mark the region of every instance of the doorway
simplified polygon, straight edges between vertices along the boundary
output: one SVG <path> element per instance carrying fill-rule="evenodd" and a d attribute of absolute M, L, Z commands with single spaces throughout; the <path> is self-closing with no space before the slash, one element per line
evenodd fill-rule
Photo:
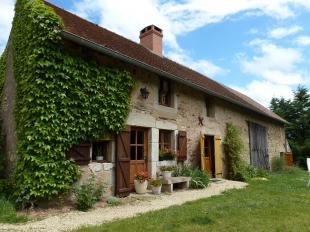
<path fill-rule="evenodd" d="M 147 128 L 139 127 L 132 127 L 130 133 L 130 186 L 133 191 L 134 187 L 134 179 L 136 174 L 141 171 L 147 171 L 147 165 L 148 143 L 148 136 L 147 134 L 148 130 Z"/>
<path fill-rule="evenodd" d="M 214 136 L 205 135 L 204 138 L 204 152 L 202 162 L 204 162 L 205 169 L 209 174 L 210 176 L 214 178 L 215 176 L 215 164 L 214 145 Z"/>

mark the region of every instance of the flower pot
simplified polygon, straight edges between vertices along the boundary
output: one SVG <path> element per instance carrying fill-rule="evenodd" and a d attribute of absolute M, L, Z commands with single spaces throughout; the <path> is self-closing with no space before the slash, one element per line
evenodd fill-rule
<path fill-rule="evenodd" d="M 172 172 L 173 171 L 162 171 L 163 180 L 164 179 L 166 179 L 171 178 Z"/>
<path fill-rule="evenodd" d="M 96 160 L 103 160 L 103 156 L 96 156 Z"/>
<path fill-rule="evenodd" d="M 137 194 L 145 194 L 147 190 L 148 181 L 146 179 L 145 181 L 141 183 L 140 181 L 136 180 L 134 180 L 135 190 Z"/>
<path fill-rule="evenodd" d="M 152 184 L 151 188 L 152 186 L 152 193 L 156 195 L 160 195 L 161 193 L 161 189 L 162 185 L 158 186 L 153 186 Z"/>

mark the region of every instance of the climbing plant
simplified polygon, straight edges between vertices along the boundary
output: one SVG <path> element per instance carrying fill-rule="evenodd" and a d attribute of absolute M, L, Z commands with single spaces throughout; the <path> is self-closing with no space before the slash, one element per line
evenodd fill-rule
<path fill-rule="evenodd" d="M 5 64 L 7 51 L 6 49 L 0 57 L 0 101 L 2 101 L 2 97 L 5 75 L 5 69 L 6 71 Z M 4 175 L 5 163 L 5 158 L 3 150 L 3 143 L 4 139 L 2 133 L 2 120 L 0 117 L 0 178 Z M 1 111 L 1 106 L 0 109 Z"/>
<path fill-rule="evenodd" d="M 243 181 L 247 180 L 247 165 L 243 159 L 241 157 L 241 153 L 243 149 L 243 143 L 240 130 L 236 126 L 231 123 L 227 123 L 226 126 L 226 135 L 224 141 L 224 148 L 226 161 L 228 170 L 227 169 L 228 179 Z"/>
<path fill-rule="evenodd" d="M 63 27 L 63 23 L 53 10 L 46 5 L 40 0 L 16 0 L 15 15 L 13 22 L 12 38 L 14 59 L 14 74 L 17 84 L 17 91 L 15 113 L 17 127 L 17 151 L 18 159 L 15 176 L 16 186 L 15 195 L 18 203 L 34 202 L 39 199 L 50 199 L 70 188 L 78 173 L 78 169 L 72 160 L 67 159 L 68 150 L 74 145 L 87 140 L 96 139 L 108 132 L 117 132 L 122 129 L 130 107 L 130 94 L 135 82 L 127 71 L 107 68 L 100 66 L 94 61 L 87 61 L 79 57 L 70 55 L 65 51 L 62 38 L 60 34 Z"/>

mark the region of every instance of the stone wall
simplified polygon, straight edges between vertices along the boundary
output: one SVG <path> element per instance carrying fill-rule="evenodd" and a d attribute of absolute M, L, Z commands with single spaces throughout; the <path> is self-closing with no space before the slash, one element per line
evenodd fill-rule
<path fill-rule="evenodd" d="M 132 126 L 138 126 L 150 128 L 149 130 L 148 169 L 151 175 L 155 176 L 158 169 L 158 133 L 159 129 L 163 129 L 172 130 L 175 138 L 179 130 L 187 131 L 187 140 L 188 162 L 199 166 L 200 156 L 199 143 L 200 133 L 219 136 L 223 140 L 225 135 L 226 123 L 231 122 L 236 125 L 241 129 L 244 143 L 244 148 L 242 154 L 243 157 L 249 164 L 250 160 L 248 127 L 247 121 L 255 122 L 266 127 L 268 131 L 268 142 L 270 159 L 275 156 L 279 156 L 284 149 L 285 138 L 283 125 L 269 118 L 234 105 L 219 99 L 214 98 L 192 88 L 173 82 L 173 107 L 166 107 L 158 104 L 158 96 L 159 76 L 155 74 L 138 67 L 76 45 L 70 42 L 65 42 L 66 49 L 74 55 L 79 55 L 89 60 L 93 59 L 97 60 L 100 64 L 108 67 L 117 68 L 128 70 L 137 81 L 137 83 L 132 93 L 131 108 L 127 121 L 127 125 Z M 214 106 L 215 117 L 207 117 L 205 102 L 206 96 Z M 140 89 L 146 87 L 150 93 L 147 99 L 143 98 L 140 93 Z M 199 125 L 198 117 L 203 117 L 203 126 Z M 175 148 L 176 144 L 176 138 L 173 142 Z"/>
<path fill-rule="evenodd" d="M 144 70 L 137 70 L 135 74 L 138 83 L 132 94 L 132 108 L 127 121 L 128 125 L 148 127 L 158 129 L 165 129 L 177 131 L 180 130 L 187 130 L 187 135 L 188 145 L 187 149 L 188 153 L 188 162 L 199 166 L 200 158 L 199 138 L 201 133 L 211 135 L 217 135 L 223 140 L 225 136 L 226 123 L 231 122 L 240 128 L 244 144 L 242 155 L 245 160 L 250 164 L 249 138 L 248 121 L 255 122 L 266 127 L 268 132 L 268 146 L 270 159 L 278 155 L 285 150 L 285 137 L 283 125 L 271 119 L 266 117 L 231 104 L 222 100 L 214 98 L 203 93 L 177 83 L 173 83 L 174 97 L 173 95 L 174 106 L 173 108 L 158 105 L 158 95 L 159 77 Z M 158 161 L 156 154 L 159 150 L 151 147 L 158 146 L 158 140 L 156 135 L 156 139 L 152 141 L 150 152 L 149 166 L 152 170 L 150 158 L 154 162 Z M 215 117 L 207 117 L 205 102 L 207 96 L 214 108 Z M 148 99 L 143 99 L 140 94 L 139 90 L 146 86 L 150 93 Z M 199 125 L 198 117 L 203 117 L 203 126 Z M 154 176 L 154 172 L 151 172 Z"/>

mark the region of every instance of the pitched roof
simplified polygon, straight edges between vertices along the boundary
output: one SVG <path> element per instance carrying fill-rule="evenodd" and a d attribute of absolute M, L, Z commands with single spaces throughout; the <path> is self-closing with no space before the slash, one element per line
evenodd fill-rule
<path fill-rule="evenodd" d="M 182 79 L 188 83 L 191 83 L 214 94 L 243 107 L 264 115 L 280 122 L 284 123 L 287 121 L 247 96 L 217 82 L 193 70 L 175 62 L 165 57 L 158 56 L 143 46 L 117 34 L 88 21 L 77 16 L 48 2 L 44 2 L 49 6 L 53 8 L 57 15 L 61 17 L 64 23 L 64 31 L 79 37 L 85 38 L 86 40 L 99 45 L 136 60 L 155 68 Z"/>

